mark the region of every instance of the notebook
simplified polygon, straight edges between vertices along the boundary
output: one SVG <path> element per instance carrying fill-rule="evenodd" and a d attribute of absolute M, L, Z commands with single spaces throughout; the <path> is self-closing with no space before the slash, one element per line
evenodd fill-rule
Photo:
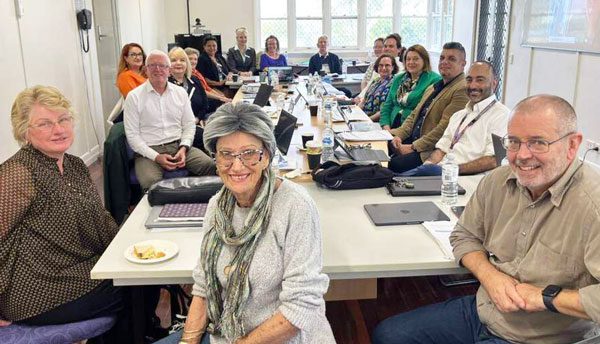
<path fill-rule="evenodd" d="M 363 206 L 372 221 L 376 226 L 399 225 L 421 224 L 426 221 L 450 221 L 449 217 L 432 202 L 409 202 L 405 203 L 373 204 L 367 204 Z"/>
<path fill-rule="evenodd" d="M 503 138 L 495 134 L 492 134 L 492 140 L 494 151 L 495 158 L 496 162 L 496 166 L 501 166 L 503 160 L 506 156 L 506 150 L 504 147 L 502 142 Z"/>
<path fill-rule="evenodd" d="M 181 228 L 201 228 L 203 224 L 203 220 L 188 220 L 182 219 L 181 221 L 175 220 L 167 221 L 159 219 L 162 210 L 164 206 L 153 206 L 149 214 L 145 223 L 145 227 L 148 229 L 158 229 Z"/>
<path fill-rule="evenodd" d="M 273 89 L 273 86 L 272 86 L 265 84 L 261 84 L 255 97 L 254 100 L 253 104 L 263 107 L 266 106 Z"/>
<path fill-rule="evenodd" d="M 423 176 L 421 177 L 394 177 L 392 182 L 387 185 L 387 187 L 391 195 L 395 197 L 402 196 L 424 196 L 441 195 L 441 189 L 442 181 L 441 176 Z M 462 186 L 458 185 L 458 195 L 463 195 L 467 192 Z M 411 182 L 414 186 L 414 188 L 406 188 L 403 183 L 403 181 Z"/>
<path fill-rule="evenodd" d="M 161 221 L 202 221 L 206 212 L 207 203 L 170 203 L 164 205 L 159 215 L 158 220 Z"/>

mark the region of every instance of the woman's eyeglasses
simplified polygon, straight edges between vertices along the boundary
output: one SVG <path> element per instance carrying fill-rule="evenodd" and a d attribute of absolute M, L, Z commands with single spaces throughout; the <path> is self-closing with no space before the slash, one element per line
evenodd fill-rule
<path fill-rule="evenodd" d="M 527 148 L 533 153 L 545 153 L 549 151 L 549 146 L 575 133 L 574 132 L 570 132 L 565 135 L 553 141 L 548 141 L 544 139 L 530 139 L 526 141 L 522 141 L 516 137 L 506 136 L 502 139 L 502 143 L 505 149 L 509 151 L 516 152 L 520 150 L 521 144 L 526 144 Z"/>
<path fill-rule="evenodd" d="M 130 53 L 129 52 L 128 57 L 132 58 L 139 57 L 143 57 L 143 53 Z"/>
<path fill-rule="evenodd" d="M 34 125 L 30 125 L 30 127 L 41 131 L 47 133 L 51 132 L 57 124 L 63 128 L 63 129 L 67 129 L 72 127 L 73 121 L 73 117 L 71 116 L 60 117 L 56 122 L 48 120 L 43 120 Z"/>
<path fill-rule="evenodd" d="M 215 159 L 216 164 L 223 168 L 228 168 L 232 166 L 235 160 L 235 159 L 239 159 L 241 163 L 245 166 L 253 166 L 259 163 L 262 159 L 264 153 L 262 149 L 249 149 L 243 151 L 239 153 L 235 153 L 227 151 L 221 151 L 217 152 Z"/>

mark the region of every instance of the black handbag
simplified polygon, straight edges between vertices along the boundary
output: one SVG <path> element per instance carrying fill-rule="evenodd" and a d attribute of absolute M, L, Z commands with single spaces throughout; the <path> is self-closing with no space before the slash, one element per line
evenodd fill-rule
<path fill-rule="evenodd" d="M 186 177 L 167 179 L 162 180 L 154 184 L 149 188 L 148 195 L 148 200 L 151 206 L 162 205 L 169 203 L 207 203 L 211 197 L 217 193 L 222 188 L 223 183 L 220 177 L 216 176 L 198 176 L 196 177 Z"/>
<path fill-rule="evenodd" d="M 355 189 L 376 188 L 385 186 L 392 180 L 394 173 L 390 170 L 378 164 L 359 165 L 352 163 L 340 165 L 332 161 L 328 161 L 312 172 L 313 180 L 323 186 L 331 189 L 344 190 Z"/>

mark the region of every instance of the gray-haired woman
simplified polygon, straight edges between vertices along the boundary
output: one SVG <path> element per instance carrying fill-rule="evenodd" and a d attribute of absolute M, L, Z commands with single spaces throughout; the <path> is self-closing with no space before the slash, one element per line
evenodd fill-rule
<path fill-rule="evenodd" d="M 321 234 L 316 206 L 304 189 L 290 181 L 278 179 L 271 170 L 270 165 L 276 146 L 271 119 L 258 106 L 238 103 L 222 105 L 208 120 L 204 134 L 204 146 L 215 156 L 218 172 L 224 183 L 223 189 L 210 200 L 207 212 L 200 260 L 194 272 L 193 298 L 181 340 L 186 343 L 198 343 L 205 330 L 210 333 L 210 343 L 335 343 L 332 332 L 325 315 L 325 304 L 323 298 L 328 286 L 328 277 L 322 273 L 322 255 Z"/>

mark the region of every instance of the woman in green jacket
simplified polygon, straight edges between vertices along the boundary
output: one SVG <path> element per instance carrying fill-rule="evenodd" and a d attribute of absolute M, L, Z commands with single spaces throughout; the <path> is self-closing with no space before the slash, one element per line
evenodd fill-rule
<path fill-rule="evenodd" d="M 389 130 L 400 126 L 413 110 L 419 102 L 426 88 L 435 83 L 441 79 L 440 75 L 432 71 L 429 56 L 427 50 L 422 46 L 417 44 L 408 48 L 405 60 L 405 72 L 395 76 L 386 100 L 381 107 L 380 114 L 380 124 L 384 129 Z"/>

